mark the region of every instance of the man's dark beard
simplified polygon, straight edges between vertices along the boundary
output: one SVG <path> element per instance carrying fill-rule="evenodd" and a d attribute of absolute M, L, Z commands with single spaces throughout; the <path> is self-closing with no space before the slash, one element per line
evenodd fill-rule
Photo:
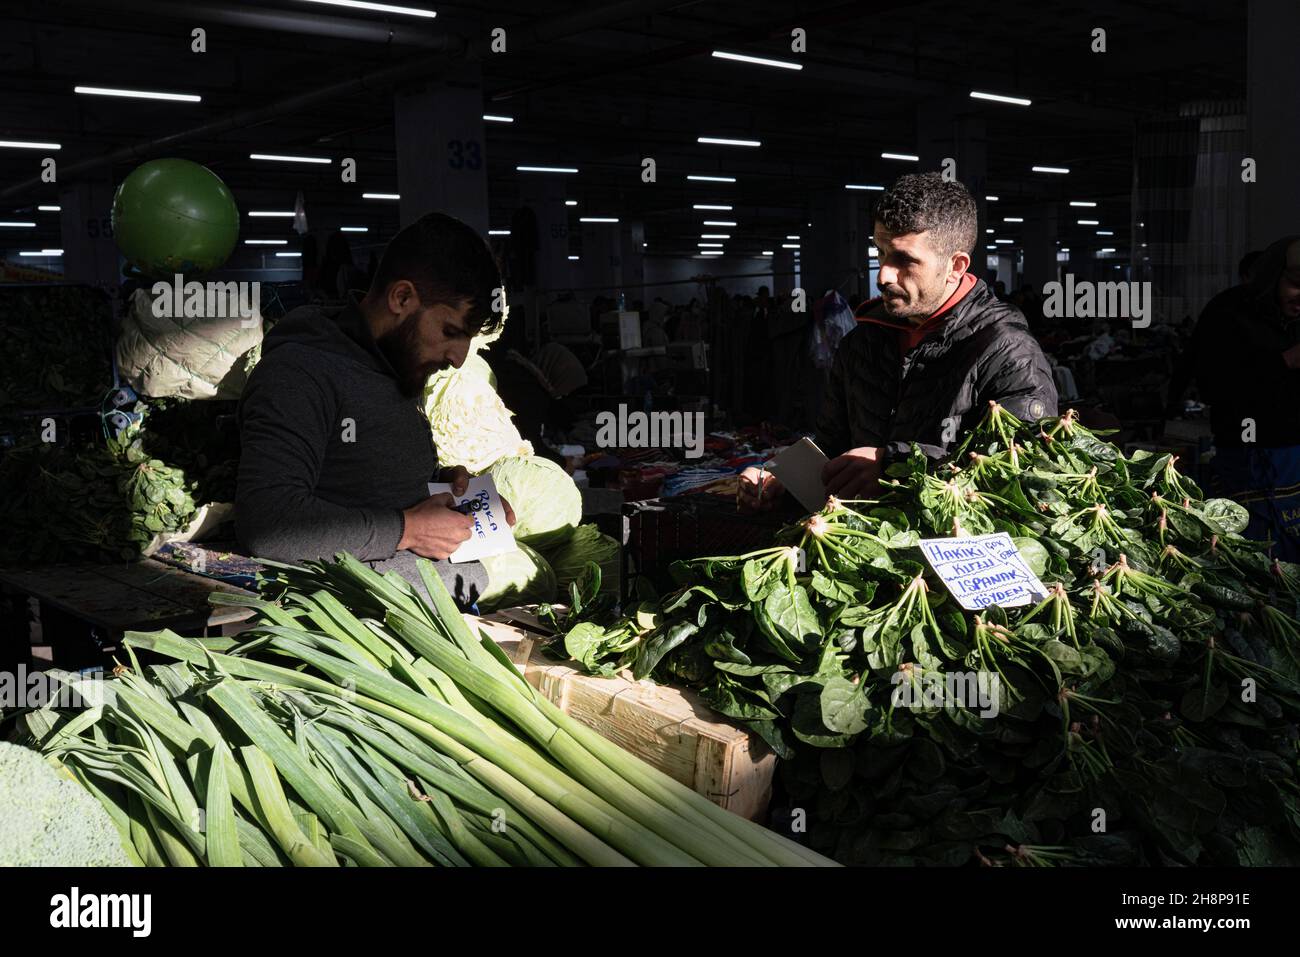
<path fill-rule="evenodd" d="M 406 398 L 417 398 L 421 395 L 428 376 L 442 368 L 446 364 L 418 363 L 420 344 L 418 315 L 412 314 L 399 324 L 376 339 L 376 344 L 396 373 L 399 391 Z"/>

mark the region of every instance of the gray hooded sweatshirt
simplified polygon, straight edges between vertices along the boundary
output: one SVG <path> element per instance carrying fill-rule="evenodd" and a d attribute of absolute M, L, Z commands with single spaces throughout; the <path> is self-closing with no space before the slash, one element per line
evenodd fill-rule
<path fill-rule="evenodd" d="M 243 547 L 253 556 L 288 562 L 330 557 L 344 550 L 382 571 L 395 570 L 419 584 L 414 554 L 396 549 L 405 529 L 402 511 L 428 497 L 427 482 L 436 479 L 438 465 L 429 425 L 416 400 L 401 395 L 395 371 L 379 349 L 356 302 L 339 307 L 306 306 L 293 310 L 265 336 L 262 358 L 249 378 L 238 408 L 241 448 L 236 497 L 236 532 Z M 439 573 L 462 605 L 474 601 L 486 582 L 481 564 L 437 562 Z"/>

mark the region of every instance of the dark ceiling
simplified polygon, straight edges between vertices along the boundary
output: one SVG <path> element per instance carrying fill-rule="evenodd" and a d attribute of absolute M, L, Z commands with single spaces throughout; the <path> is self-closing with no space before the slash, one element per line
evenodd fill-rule
<path fill-rule="evenodd" d="M 95 172 L 118 182 L 138 161 L 173 154 L 203 162 L 224 177 L 244 210 L 267 204 L 287 209 L 301 189 L 311 213 L 371 227 L 367 240 L 380 243 L 398 227 L 395 205 L 358 201 L 333 168 L 251 162 L 249 151 L 300 151 L 357 158 L 396 188 L 391 84 L 359 88 L 306 108 L 154 149 L 150 141 L 406 62 L 421 64 L 432 74 L 477 60 L 487 93 L 483 112 L 511 114 L 513 124 L 486 124 L 492 227 L 506 227 L 519 198 L 517 164 L 571 163 L 583 171 L 565 184 L 581 212 L 644 220 L 650 254 L 694 251 L 702 217 L 690 205 L 712 201 L 735 205 L 729 251 L 756 253 L 803 223 L 810 194 L 852 182 L 884 183 L 914 165 L 881 159 L 881 151 L 915 151 L 919 105 L 947 102 L 986 121 L 989 191 L 1002 199 L 990 217 L 1000 236 L 1017 237 L 1000 219 L 1041 201 L 1094 200 L 1114 246 L 1127 243 L 1135 121 L 1176 114 L 1185 102 L 1245 97 L 1245 3 L 1202 0 L 1068 3 L 1016 0 L 977 5 L 942 2 L 880 3 L 670 2 L 463 4 L 406 0 L 439 11 L 431 22 L 297 1 L 172 3 L 156 0 L 45 0 L 1 4 L 0 67 L 5 92 L 0 139 L 58 140 L 62 169 L 135 145 L 134 158 Z M 58 244 L 57 214 L 32 212 L 37 203 L 57 202 L 57 187 L 33 182 L 40 160 L 34 151 L 0 149 L 0 219 L 40 215 L 37 235 L 0 231 L 0 247 Z M 788 59 L 791 28 L 808 31 L 802 72 L 720 61 L 709 56 L 715 47 Z M 73 95 L 77 83 L 202 94 L 201 104 L 165 103 Z M 764 143 L 756 150 L 698 145 L 697 135 L 751 135 Z M 972 102 L 971 88 L 1030 97 L 1031 108 Z M 1070 219 L 1061 241 L 1101 245 L 1093 227 L 1076 227 Z M 685 172 L 734 174 L 737 185 L 686 183 Z M 656 157 L 660 183 L 648 188 L 639 177 L 641 156 Z M 312 20 L 312 33 L 286 22 L 241 23 L 253 14 Z M 506 27 L 508 53 L 488 50 L 489 30 Z M 1068 166 L 1068 178 L 1031 174 L 1035 163 Z M 206 28 L 208 53 L 190 53 L 190 30 Z M 1089 52 L 1092 29 L 1107 30 L 1107 53 Z M 258 224 L 245 237 L 286 229 Z"/>

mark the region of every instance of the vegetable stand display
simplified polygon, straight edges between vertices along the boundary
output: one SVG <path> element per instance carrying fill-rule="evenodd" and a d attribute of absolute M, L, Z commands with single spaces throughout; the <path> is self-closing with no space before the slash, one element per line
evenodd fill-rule
<path fill-rule="evenodd" d="M 137 863 L 182 866 L 361 865 L 688 865 L 819 866 L 832 862 L 709 801 L 571 718 L 532 688 L 492 639 L 474 633 L 427 562 L 420 567 L 430 605 L 403 578 L 382 576 L 346 555 L 331 563 L 279 567 L 264 599 L 235 594 L 219 600 L 254 609 L 258 617 L 238 639 L 185 639 L 167 631 L 127 635 L 125 659 L 110 681 L 94 683 L 66 673 L 60 678 L 93 706 L 74 710 L 55 702 L 18 717 L 18 742 L 37 749 L 71 773 L 108 811 L 126 852 Z"/>
<path fill-rule="evenodd" d="M 759 733 L 782 758 L 778 776 L 791 806 L 808 810 L 811 845 L 845 863 L 1040 864 L 1057 863 L 1300 864 L 1300 790 L 1296 760 L 1300 689 L 1300 567 L 1270 559 L 1267 546 L 1240 537 L 1248 516 L 1234 502 L 1204 498 L 1170 456 L 1139 452 L 1128 458 L 1069 415 L 1027 426 L 995 406 L 946 462 L 931 463 L 919 452 L 890 466 L 878 501 L 837 502 L 785 528 L 764 547 L 677 562 L 675 590 L 615 615 L 597 606 L 556 621 L 567 653 L 595 674 L 620 671 L 696 689 L 710 705 Z M 1007 532 L 1047 593 L 1022 606 L 964 612 L 922 558 L 921 539 Z"/>

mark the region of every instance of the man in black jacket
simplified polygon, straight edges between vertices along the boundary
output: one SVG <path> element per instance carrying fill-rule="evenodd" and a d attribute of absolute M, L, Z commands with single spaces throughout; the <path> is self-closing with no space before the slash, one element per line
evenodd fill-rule
<path fill-rule="evenodd" d="M 451 495 L 429 495 L 428 482 L 442 480 L 462 493 L 469 477 L 463 467 L 440 472 L 428 422 L 418 404 L 426 380 L 433 372 L 464 363 L 474 334 L 493 329 L 502 319 L 492 305 L 502 278 L 484 239 L 462 222 L 441 214 L 429 214 L 400 232 L 386 248 L 368 294 L 339 308 L 300 307 L 276 324 L 263 343 L 263 357 L 251 375 L 239 405 L 241 448 L 236 497 L 236 530 L 243 547 L 256 557 L 287 561 L 330 557 L 344 550 L 384 571 L 395 570 L 417 583 L 416 557 L 445 559 L 471 535 L 472 519 L 453 509 Z M 439 560 L 438 570 L 461 603 L 473 601 L 486 582 L 476 562 L 450 566 Z M 506 502 L 508 522 L 515 521 Z"/>
<path fill-rule="evenodd" d="M 1191 352 L 1200 396 L 1208 402 L 1216 452 L 1212 464 L 1211 493 L 1237 499 L 1252 514 L 1247 536 L 1275 541 L 1274 557 L 1300 562 L 1300 236 L 1287 236 L 1270 245 L 1255 262 L 1246 282 L 1216 295 L 1205 307 L 1194 332 Z"/>
<path fill-rule="evenodd" d="M 829 386 L 817 429 L 817 443 L 830 458 L 823 476 L 828 493 L 846 499 L 872 496 L 889 458 L 906 455 L 915 442 L 931 457 L 940 457 L 997 402 L 1022 419 L 1033 420 L 1057 413 L 1057 395 L 1050 367 L 1019 309 L 998 300 L 987 285 L 969 272 L 977 239 L 977 207 L 967 188 L 936 173 L 904 175 L 885 192 L 875 210 L 874 241 L 880 256 L 878 286 L 882 295 L 862 305 L 857 312 L 858 326 L 843 339 L 834 359 Z M 749 468 L 742 475 L 740 499 L 743 508 L 766 507 L 781 489 L 773 476 Z"/>

